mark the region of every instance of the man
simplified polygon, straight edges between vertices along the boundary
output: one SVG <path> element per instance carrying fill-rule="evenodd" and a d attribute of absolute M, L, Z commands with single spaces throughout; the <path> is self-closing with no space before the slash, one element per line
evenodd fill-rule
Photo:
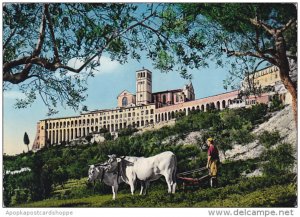
<path fill-rule="evenodd" d="M 213 138 L 208 138 L 206 142 L 208 146 L 208 156 L 207 163 L 206 167 L 209 169 L 209 173 L 210 177 L 211 177 L 210 182 L 211 187 L 216 187 L 217 183 L 217 178 L 219 159 L 219 153 L 217 148 L 214 144 L 214 142 Z"/>

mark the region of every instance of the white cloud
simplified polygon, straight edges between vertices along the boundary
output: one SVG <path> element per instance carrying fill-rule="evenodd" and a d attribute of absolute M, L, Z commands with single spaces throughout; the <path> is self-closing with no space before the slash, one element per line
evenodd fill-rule
<path fill-rule="evenodd" d="M 121 65 L 118 61 L 113 61 L 108 57 L 102 56 L 100 60 L 100 67 L 98 67 L 100 72 L 98 72 L 98 74 L 105 73 L 112 73 L 116 71 Z"/>
<path fill-rule="evenodd" d="M 100 66 L 96 67 L 93 71 L 94 75 L 97 75 L 107 73 L 112 73 L 116 72 L 121 65 L 118 61 L 112 60 L 109 57 L 103 56 L 100 59 Z M 85 62 L 77 58 L 72 58 L 68 63 L 67 65 L 73 68 L 77 69 L 81 67 L 84 63 Z M 91 68 L 87 68 L 83 69 L 84 72 L 88 72 L 90 69 Z M 98 57 L 91 61 L 98 62 L 99 62 Z M 71 71 L 70 73 L 72 73 Z"/>
<path fill-rule="evenodd" d="M 25 94 L 18 91 L 12 90 L 10 91 L 5 91 L 3 92 L 4 96 L 4 98 L 11 99 L 21 99 L 25 98 Z"/>

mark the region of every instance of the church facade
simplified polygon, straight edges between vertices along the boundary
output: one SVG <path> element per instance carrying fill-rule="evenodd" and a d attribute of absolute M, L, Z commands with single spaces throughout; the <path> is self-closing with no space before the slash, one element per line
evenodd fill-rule
<path fill-rule="evenodd" d="M 146 69 L 136 71 L 136 93 L 134 94 L 126 90 L 122 91 L 117 97 L 117 107 L 113 109 L 104 109 L 86 112 L 76 116 L 57 118 L 52 118 L 41 120 L 37 123 L 37 132 L 33 146 L 33 150 L 37 150 L 47 145 L 66 143 L 81 137 L 84 137 L 90 134 L 97 133 L 102 129 L 107 129 L 110 133 L 114 133 L 119 130 L 130 126 L 138 129 L 156 125 L 175 119 L 176 113 L 183 112 L 187 115 L 192 111 L 199 110 L 204 112 L 210 109 L 217 109 L 221 110 L 227 108 L 239 107 L 243 103 L 244 107 L 248 99 L 243 100 L 239 99 L 239 92 L 238 90 L 198 99 L 195 99 L 195 95 L 193 86 L 191 82 L 180 89 L 169 90 L 157 92 L 152 92 L 152 72 Z M 268 103 L 270 96 L 275 93 L 267 93 L 253 99 L 251 99 L 251 103 L 247 103 L 248 106 L 258 103 Z M 280 81 L 276 76 L 275 83 Z M 272 70 L 272 72 L 276 73 L 276 70 Z M 238 100 L 242 100 L 240 105 Z M 261 79 L 259 75 L 257 78 Z M 261 75 L 265 75 L 263 72 Z"/>

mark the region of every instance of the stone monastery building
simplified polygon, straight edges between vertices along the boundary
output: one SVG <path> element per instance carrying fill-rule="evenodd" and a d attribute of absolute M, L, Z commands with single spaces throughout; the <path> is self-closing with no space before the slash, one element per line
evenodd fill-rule
<path fill-rule="evenodd" d="M 146 69 L 136 71 L 136 95 L 125 90 L 117 96 L 117 107 L 114 109 L 109 109 L 97 110 L 84 113 L 77 116 L 57 118 L 52 118 L 41 120 L 37 123 L 37 131 L 35 140 L 33 144 L 33 151 L 42 148 L 46 145 L 59 144 L 63 142 L 69 142 L 78 138 L 87 136 L 92 133 L 98 133 L 100 129 L 104 128 L 113 134 L 119 130 L 130 126 L 139 129 L 165 123 L 171 120 L 175 119 L 175 114 L 179 112 L 184 112 L 187 116 L 191 111 L 198 110 L 205 112 L 209 109 L 217 109 L 221 110 L 226 108 L 245 107 L 258 103 L 268 103 L 274 94 L 279 94 L 282 101 L 286 104 L 291 104 L 291 97 L 281 83 L 279 76 L 279 71 L 277 67 L 272 66 L 253 73 L 251 80 L 262 88 L 269 87 L 273 87 L 267 92 L 262 94 L 258 97 L 239 98 L 239 90 L 224 93 L 199 99 L 195 99 L 195 95 L 193 86 L 191 82 L 180 89 L 170 90 L 152 93 L 152 72 Z M 240 86 L 242 90 L 246 88 L 248 79 L 245 79 Z"/>

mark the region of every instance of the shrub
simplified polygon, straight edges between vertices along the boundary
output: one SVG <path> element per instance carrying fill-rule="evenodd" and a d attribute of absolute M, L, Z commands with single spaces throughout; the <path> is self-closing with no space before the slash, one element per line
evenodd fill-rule
<path fill-rule="evenodd" d="M 262 161 L 266 161 L 263 165 L 263 171 L 265 175 L 270 176 L 282 176 L 288 174 L 294 163 L 295 159 L 294 155 L 293 157 L 294 150 L 291 144 L 284 143 L 277 145 L 279 146 L 274 149 L 270 149 L 266 151 L 262 154 Z"/>
<path fill-rule="evenodd" d="M 136 128 L 128 127 L 129 128 L 125 128 L 118 130 L 118 135 L 119 137 L 130 136 L 134 133 L 138 131 Z"/>
<path fill-rule="evenodd" d="M 285 107 L 284 106 L 282 102 L 281 99 L 280 99 L 278 94 L 275 94 L 272 99 L 270 103 L 269 110 L 272 112 L 281 110 Z"/>
<path fill-rule="evenodd" d="M 260 134 L 259 134 L 258 138 L 260 143 L 264 145 L 267 149 L 276 144 L 281 140 L 281 137 L 279 131 L 274 131 L 270 132 L 268 131 L 264 131 Z"/>
<path fill-rule="evenodd" d="M 110 132 L 106 132 L 108 133 L 104 133 L 104 136 L 105 140 L 112 140 L 113 138 L 113 137 Z"/>

